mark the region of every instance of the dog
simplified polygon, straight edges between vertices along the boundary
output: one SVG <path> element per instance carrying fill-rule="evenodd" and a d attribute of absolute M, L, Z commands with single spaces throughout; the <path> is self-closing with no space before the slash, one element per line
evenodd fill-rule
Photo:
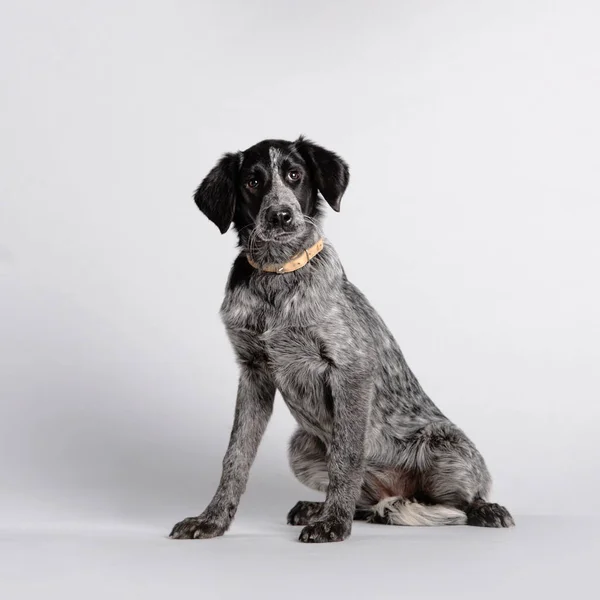
<path fill-rule="evenodd" d="M 302 526 L 299 540 L 310 543 L 342 541 L 350 535 L 354 520 L 396 525 L 469 525 L 500 528 L 515 525 L 512 517 L 505 507 L 487 501 L 491 479 L 483 458 L 469 438 L 434 405 L 410 370 L 395 339 L 364 295 L 348 280 L 334 247 L 323 237 L 321 221 L 325 203 L 338 213 L 349 179 L 349 167 L 341 157 L 301 136 L 295 141 L 265 140 L 242 152 L 225 154 L 198 187 L 193 198 L 199 208 L 224 234 L 233 223 L 238 236 L 240 252 L 229 273 L 221 314 L 240 369 L 234 421 L 217 491 L 203 514 L 176 523 L 169 537 L 179 539 L 212 538 L 224 534 L 232 522 L 260 442 L 272 412 L 277 389 L 299 425 L 289 444 L 289 459 L 293 473 L 304 485 L 326 494 L 324 502 L 299 501 L 287 515 L 288 524 Z"/>

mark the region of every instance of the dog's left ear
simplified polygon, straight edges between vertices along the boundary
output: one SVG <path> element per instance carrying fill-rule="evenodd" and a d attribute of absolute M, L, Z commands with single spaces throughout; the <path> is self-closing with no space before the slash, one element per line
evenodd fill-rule
<path fill-rule="evenodd" d="M 199 209 L 215 224 L 223 234 L 228 230 L 233 220 L 237 193 L 236 184 L 240 160 L 240 153 L 226 153 L 204 179 L 194 194 L 194 199 Z"/>
<path fill-rule="evenodd" d="M 327 202 L 335 211 L 339 212 L 342 197 L 349 183 L 349 168 L 346 162 L 338 155 L 300 136 L 295 142 L 295 146 L 311 169 L 315 178 L 318 189 Z"/>

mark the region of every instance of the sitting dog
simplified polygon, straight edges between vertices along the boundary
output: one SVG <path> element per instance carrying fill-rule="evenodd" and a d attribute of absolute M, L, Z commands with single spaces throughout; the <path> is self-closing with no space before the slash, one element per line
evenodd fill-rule
<path fill-rule="evenodd" d="M 491 479 L 484 460 L 472 442 L 430 400 L 407 365 L 394 337 L 362 293 L 348 280 L 334 247 L 321 235 L 321 212 L 325 201 L 337 212 L 349 181 L 348 165 L 336 154 L 302 137 L 295 141 L 265 140 L 242 152 L 225 154 L 198 187 L 194 199 L 201 211 L 225 233 L 233 222 L 241 251 L 231 268 L 220 313 L 236 354 L 240 372 L 234 422 L 218 488 L 210 504 L 200 516 L 187 518 L 174 526 L 170 538 L 210 538 L 222 535 L 232 523 L 260 442 L 272 412 L 275 394 L 278 389 L 299 426 L 289 445 L 290 466 L 298 479 L 310 488 L 326 493 L 325 502 L 298 502 L 287 515 L 289 525 L 303 525 L 300 542 L 338 542 L 350 536 L 353 519 L 396 525 L 469 525 L 507 528 L 515 523 L 505 507 L 487 502 Z"/>

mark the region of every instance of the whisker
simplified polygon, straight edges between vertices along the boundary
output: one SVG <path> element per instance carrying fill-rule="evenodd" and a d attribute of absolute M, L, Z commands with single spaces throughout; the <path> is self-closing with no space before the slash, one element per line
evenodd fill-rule
<path fill-rule="evenodd" d="M 313 218 L 307 215 L 303 215 L 304 217 L 305 223 L 309 223 L 310 224 L 314 227 L 321 237 L 323 237 L 324 236 L 323 231 L 319 223 Z"/>
<path fill-rule="evenodd" d="M 243 231 L 247 228 L 255 225 L 255 223 L 253 222 L 245 226 L 238 230 L 238 233 L 241 233 Z"/>

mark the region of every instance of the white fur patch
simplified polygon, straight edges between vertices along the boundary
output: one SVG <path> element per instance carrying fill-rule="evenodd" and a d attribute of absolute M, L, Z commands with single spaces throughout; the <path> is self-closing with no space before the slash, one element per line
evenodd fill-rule
<path fill-rule="evenodd" d="M 269 154 L 271 162 L 271 166 L 274 171 L 275 171 L 279 168 L 279 164 L 281 160 L 281 152 L 278 148 L 270 147 L 269 150 Z"/>
<path fill-rule="evenodd" d="M 281 193 L 281 191 L 285 192 L 286 190 L 284 183 L 280 175 L 279 170 L 282 157 L 280 150 L 272 147 L 268 149 L 271 161 L 272 183 L 273 188 L 277 188 Z"/>
<path fill-rule="evenodd" d="M 389 497 L 382 500 L 370 509 L 380 517 L 388 519 L 391 525 L 416 526 L 463 525 L 467 523 L 467 518 L 465 513 L 457 508 L 441 505 L 426 505 L 396 497 Z"/>

